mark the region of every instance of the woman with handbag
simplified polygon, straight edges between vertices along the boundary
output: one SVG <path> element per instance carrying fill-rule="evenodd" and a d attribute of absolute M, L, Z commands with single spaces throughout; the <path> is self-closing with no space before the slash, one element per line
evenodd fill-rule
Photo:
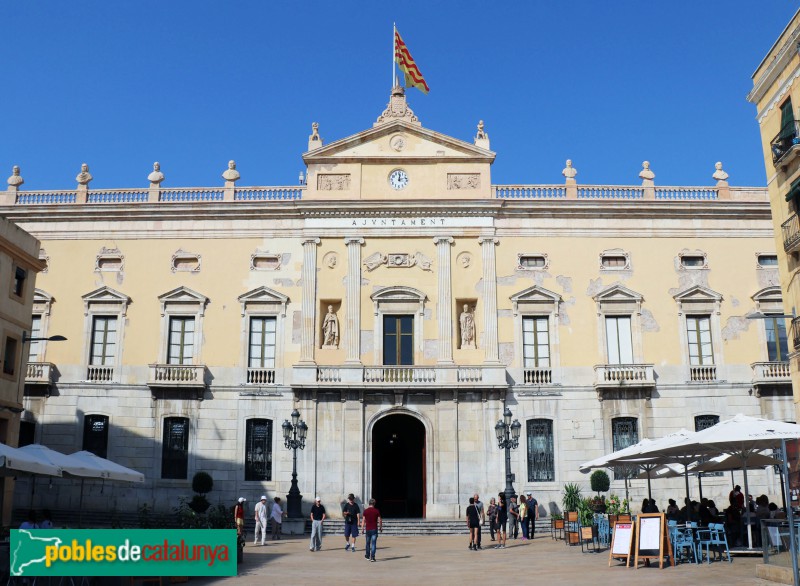
<path fill-rule="evenodd" d="M 496 519 L 497 509 L 496 500 L 494 497 L 490 499 L 490 503 L 487 510 L 491 540 L 495 542 L 495 533 L 497 529 L 497 524 Z"/>
<path fill-rule="evenodd" d="M 524 495 L 520 495 L 519 516 L 519 522 L 521 526 L 522 532 L 522 540 L 528 540 L 528 522 L 527 524 L 528 508 L 526 498 Z"/>

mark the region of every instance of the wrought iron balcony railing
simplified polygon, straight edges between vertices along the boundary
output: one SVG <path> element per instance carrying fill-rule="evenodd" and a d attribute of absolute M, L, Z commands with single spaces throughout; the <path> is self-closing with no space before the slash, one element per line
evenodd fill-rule
<path fill-rule="evenodd" d="M 788 219 L 781 224 L 781 228 L 785 252 L 789 253 L 800 247 L 800 223 L 797 214 L 792 214 Z"/>
<path fill-rule="evenodd" d="M 770 144 L 773 159 L 773 163 L 776 167 L 792 149 L 796 145 L 800 144 L 800 121 L 791 121 L 784 126 Z"/>
<path fill-rule="evenodd" d="M 800 317 L 792 318 L 791 327 L 791 331 L 793 343 L 794 350 L 800 350 Z"/>

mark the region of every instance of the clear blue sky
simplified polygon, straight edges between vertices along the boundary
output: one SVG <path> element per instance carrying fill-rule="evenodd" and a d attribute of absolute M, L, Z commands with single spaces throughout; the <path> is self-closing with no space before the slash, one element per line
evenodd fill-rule
<path fill-rule="evenodd" d="M 135 2 L 39 0 L 5 0 L 1 3 L 3 84 L 0 100 L 4 117 L 0 147 L 0 180 L 19 164 L 28 189 L 73 189 L 81 162 L 90 164 L 94 188 L 146 186 L 153 161 L 160 161 L 169 186 L 214 186 L 231 158 L 237 161 L 244 185 L 295 185 L 312 120 L 320 122 L 320 133 L 327 143 L 369 128 L 389 100 L 393 20 L 432 88 L 429 96 L 409 89 L 410 104 L 425 127 L 471 142 L 478 119 L 484 119 L 497 158 L 493 168 L 493 183 L 561 183 L 565 158 L 573 159 L 580 183 L 637 184 L 642 160 L 650 160 L 660 185 L 710 185 L 715 161 L 722 160 L 734 186 L 766 184 L 755 107 L 746 101 L 753 72 L 798 7 L 789 0 L 669 1 L 411 1 L 395 2 L 140 0 Z"/>

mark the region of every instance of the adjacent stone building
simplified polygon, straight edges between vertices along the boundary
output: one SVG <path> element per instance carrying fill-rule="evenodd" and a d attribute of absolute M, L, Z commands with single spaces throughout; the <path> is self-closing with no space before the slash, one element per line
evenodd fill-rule
<path fill-rule="evenodd" d="M 564 482 L 588 483 L 578 464 L 641 438 L 707 426 L 738 413 L 793 420 L 784 319 L 747 320 L 747 313 L 784 314 L 766 189 L 730 187 L 721 165 L 709 169 L 710 187 L 662 187 L 646 161 L 635 185 L 579 185 L 577 165 L 567 160 L 563 183 L 551 185 L 494 185 L 490 174 L 495 155 L 483 122 L 470 142 L 425 129 L 409 107 L 402 88 L 394 88 L 388 106 L 370 129 L 325 145 L 314 124 L 301 186 L 241 187 L 242 177 L 258 173 L 229 164 L 221 188 L 171 188 L 168 167 L 156 165 L 145 189 L 92 190 L 90 169 L 83 167 L 75 190 L 29 193 L 11 184 L 0 211 L 40 238 L 46 267 L 34 299 L 34 332 L 67 335 L 70 343 L 33 346 L 26 388 L 23 421 L 29 437 L 65 452 L 86 448 L 146 474 L 144 487 L 92 487 L 86 506 L 133 510 L 145 502 L 166 510 L 190 492 L 192 474 L 205 469 L 215 478 L 211 501 L 288 493 L 293 456 L 283 445 L 281 424 L 296 407 L 309 427 L 306 448 L 298 454 L 298 482 L 307 507 L 314 494 L 333 504 L 352 491 L 361 499 L 376 497 L 386 516 L 453 518 L 472 493 L 495 494 L 505 486 L 503 452 L 496 447 L 495 426 L 507 407 L 522 426 L 519 448 L 511 452 L 516 491 L 532 490 L 542 504 L 559 503 Z M 70 482 L 58 481 L 38 498 L 56 508 L 76 507 L 79 492 Z M 771 472 L 751 474 L 751 489 L 779 498 L 779 485 Z M 730 487 L 729 476 L 704 479 L 704 494 L 724 499 Z M 681 493 L 681 480 L 653 484 L 658 500 Z M 633 480 L 631 497 L 642 498 L 646 482 Z M 623 492 L 623 480 L 614 480 L 612 491 Z"/>

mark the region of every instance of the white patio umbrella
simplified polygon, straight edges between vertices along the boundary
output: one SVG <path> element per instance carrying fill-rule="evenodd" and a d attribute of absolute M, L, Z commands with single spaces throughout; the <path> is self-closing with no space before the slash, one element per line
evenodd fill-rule
<path fill-rule="evenodd" d="M 736 457 L 741 461 L 744 479 L 744 497 L 747 504 L 749 495 L 747 474 L 748 462 L 762 451 L 780 447 L 783 440 L 800 439 L 800 425 L 737 414 L 735 417 L 698 432 L 683 444 L 672 446 L 665 451 L 671 453 L 680 453 L 684 451 L 698 451 L 703 450 L 709 453 L 726 454 Z M 748 523 L 748 547 L 752 550 L 752 528 Z"/>
<path fill-rule="evenodd" d="M 603 468 L 609 468 L 613 467 L 612 461 L 638 452 L 641 448 L 650 444 L 653 440 L 645 438 L 635 444 L 600 457 L 582 464 L 579 468 L 580 472 L 587 473 L 592 469 Z M 648 482 L 648 498 L 651 498 L 651 494 L 650 473 L 659 465 L 646 462 L 632 464 L 625 464 L 628 466 L 641 468 L 644 472 L 635 478 L 647 478 Z M 627 478 L 626 480 L 626 499 L 627 497 Z"/>
<path fill-rule="evenodd" d="M 70 458 L 91 464 L 103 470 L 108 474 L 104 477 L 110 480 L 127 481 L 139 483 L 143 483 L 145 480 L 144 474 L 116 463 L 110 460 L 100 457 L 89 451 L 79 451 L 70 455 Z"/>
<path fill-rule="evenodd" d="M 63 473 L 78 477 L 104 478 L 108 476 L 108 473 L 98 466 L 89 462 L 85 462 L 39 444 L 31 444 L 18 449 L 28 454 L 32 457 L 61 469 Z"/>
<path fill-rule="evenodd" d="M 0 444 L 0 475 L 7 476 L 15 475 L 19 473 L 36 474 L 54 476 L 62 476 L 62 469 L 57 465 L 28 453 L 18 448 L 14 448 L 4 444 Z"/>

